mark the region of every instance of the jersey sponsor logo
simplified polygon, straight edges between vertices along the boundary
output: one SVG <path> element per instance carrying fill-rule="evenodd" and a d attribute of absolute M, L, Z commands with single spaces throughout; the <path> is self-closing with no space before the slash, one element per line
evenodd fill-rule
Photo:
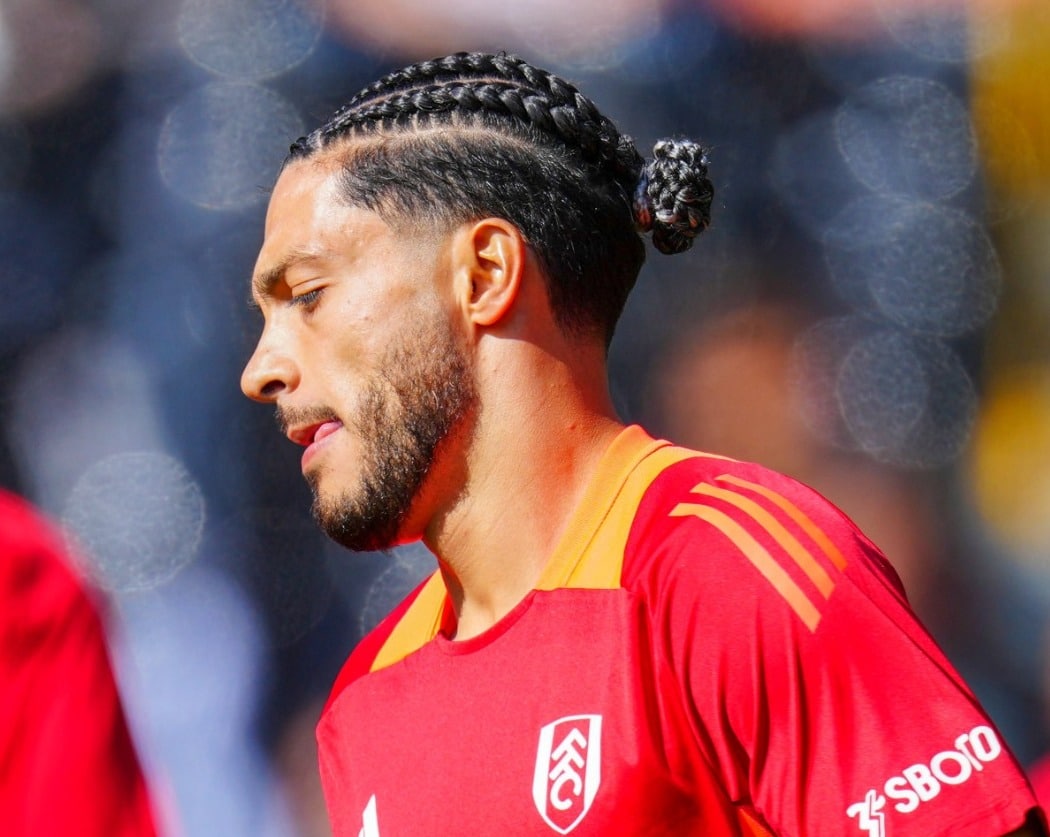
<path fill-rule="evenodd" d="M 602 719 L 600 715 L 587 714 L 563 717 L 544 726 L 540 732 L 533 783 L 533 798 L 537 809 L 544 821 L 555 831 L 564 835 L 572 831 L 583 819 L 591 807 L 601 782 L 601 737 Z"/>
<path fill-rule="evenodd" d="M 836 585 L 835 574 L 845 569 L 846 561 L 840 550 L 822 529 L 796 505 L 782 495 L 762 485 L 724 473 L 713 481 L 698 484 L 690 491 L 694 501 L 678 503 L 669 513 L 672 517 L 694 516 L 714 527 L 730 540 L 792 609 L 810 631 L 815 631 L 821 621 L 821 604 L 830 596 Z M 807 579 L 801 584 L 794 579 L 788 568 L 793 564 Z M 771 549 L 764 546 L 757 535 L 771 543 Z M 792 528 L 802 536 L 797 537 Z"/>
<path fill-rule="evenodd" d="M 359 831 L 358 837 L 380 837 L 378 822 L 376 796 L 373 794 L 370 798 L 362 814 L 362 827 Z"/>
<path fill-rule="evenodd" d="M 874 788 L 867 792 L 863 802 L 854 803 L 847 810 L 848 816 L 857 818 L 859 828 L 867 833 L 868 837 L 885 837 L 885 817 L 882 811 L 886 802 L 885 797 L 877 793 Z"/>
<path fill-rule="evenodd" d="M 954 749 L 941 750 L 924 763 L 917 763 L 905 768 L 897 775 L 891 777 L 883 784 L 881 793 L 876 789 L 869 789 L 864 800 L 848 806 L 846 814 L 851 818 L 856 818 L 858 827 L 872 837 L 885 837 L 885 825 L 882 811 L 888 800 L 892 800 L 894 809 L 903 814 L 911 814 L 923 804 L 936 798 L 945 787 L 961 785 L 1002 754 L 1003 748 L 994 730 L 986 725 L 980 725 L 954 739 Z"/>

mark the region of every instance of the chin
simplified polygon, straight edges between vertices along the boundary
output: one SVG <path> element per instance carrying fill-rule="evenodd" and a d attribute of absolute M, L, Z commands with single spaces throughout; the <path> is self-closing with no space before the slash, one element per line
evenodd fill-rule
<path fill-rule="evenodd" d="M 387 550 L 401 542 L 402 520 L 404 516 L 396 509 L 375 504 L 367 494 L 359 490 L 355 492 L 315 492 L 312 511 L 314 519 L 331 539 L 349 550 L 357 552 L 369 552 Z"/>

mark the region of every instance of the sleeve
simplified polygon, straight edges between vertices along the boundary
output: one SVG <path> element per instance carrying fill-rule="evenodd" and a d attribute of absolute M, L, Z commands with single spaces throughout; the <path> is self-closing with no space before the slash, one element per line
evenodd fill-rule
<path fill-rule="evenodd" d="M 94 604 L 66 564 L 59 538 L 22 503 L 0 495 L 0 649 L 0 817 L 5 835 L 76 834 L 85 837 L 150 837 L 156 833 L 146 783 L 129 733 L 112 670 L 102 625 Z"/>
<path fill-rule="evenodd" d="M 1035 801 L 1023 773 L 977 700 L 911 612 L 894 573 L 877 549 L 836 509 L 813 492 L 777 475 L 736 471 L 683 484 L 682 489 L 664 493 L 644 535 L 652 544 L 650 605 L 663 658 L 673 672 L 698 748 L 737 804 L 778 835 L 897 835 L 996 835 L 1019 828 Z"/>

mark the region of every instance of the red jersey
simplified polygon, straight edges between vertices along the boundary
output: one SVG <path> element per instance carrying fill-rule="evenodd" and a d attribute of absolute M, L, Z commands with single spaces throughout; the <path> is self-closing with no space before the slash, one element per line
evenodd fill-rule
<path fill-rule="evenodd" d="M 61 541 L 45 522 L 21 500 L 0 492 L 0 832 L 9 837 L 151 837 L 155 832 L 146 786 L 130 737 L 111 668 L 102 627 L 95 608 L 66 564 Z"/>
<path fill-rule="evenodd" d="M 994 835 L 1018 828 L 1036 802 L 1021 770 L 970 691 L 910 611 L 898 581 L 885 559 L 844 515 L 810 489 L 761 467 L 673 447 L 634 427 L 625 430 L 609 449 L 539 583 L 513 611 L 481 636 L 453 642 L 450 605 L 439 574 L 422 584 L 354 651 L 337 681 L 318 727 L 321 774 L 335 835 L 358 837 L 427 834 L 722 834 L 847 835 Z"/>
<path fill-rule="evenodd" d="M 1039 804 L 1046 810 L 1050 804 L 1050 754 L 1045 754 L 1036 761 L 1029 769 L 1029 777 Z"/>

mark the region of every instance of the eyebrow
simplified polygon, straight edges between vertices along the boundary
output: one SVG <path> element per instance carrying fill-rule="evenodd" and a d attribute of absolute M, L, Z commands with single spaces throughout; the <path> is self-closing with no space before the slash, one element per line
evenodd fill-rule
<path fill-rule="evenodd" d="M 247 303 L 249 308 L 253 310 L 259 310 L 258 298 L 263 298 L 271 295 L 274 288 L 284 277 L 288 270 L 297 265 L 309 261 L 323 259 L 329 255 L 327 251 L 303 249 L 294 249 L 272 267 L 252 277 Z"/>

